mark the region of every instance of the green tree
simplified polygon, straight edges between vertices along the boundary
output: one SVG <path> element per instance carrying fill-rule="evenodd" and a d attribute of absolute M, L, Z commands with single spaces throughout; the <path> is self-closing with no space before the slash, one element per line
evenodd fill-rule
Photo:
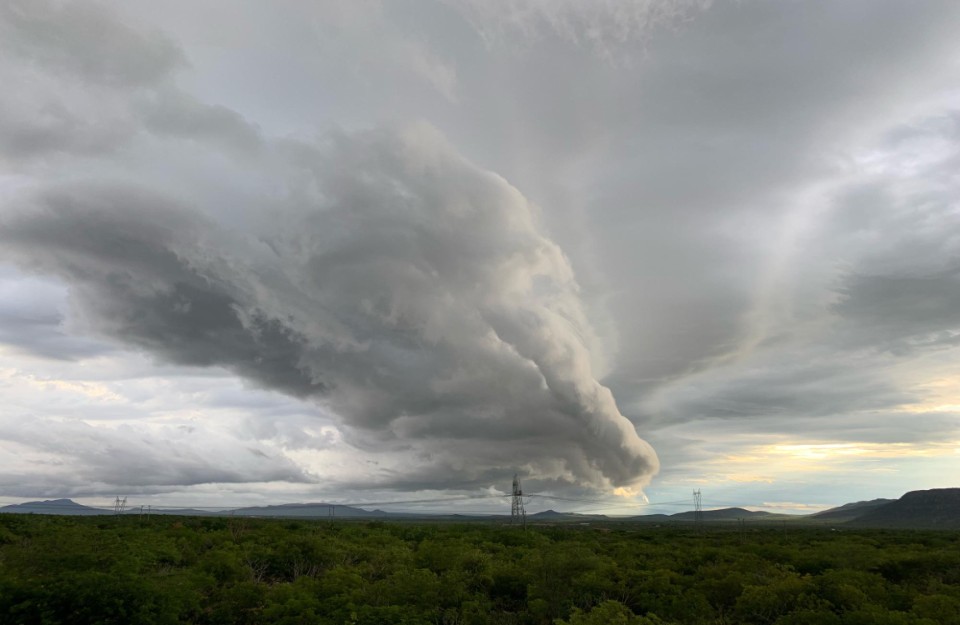
<path fill-rule="evenodd" d="M 569 620 L 563 620 L 559 619 L 555 621 L 555 625 L 665 625 L 666 622 L 653 615 L 637 616 L 626 606 L 616 601 L 608 600 L 596 606 L 587 612 L 574 608 Z"/>

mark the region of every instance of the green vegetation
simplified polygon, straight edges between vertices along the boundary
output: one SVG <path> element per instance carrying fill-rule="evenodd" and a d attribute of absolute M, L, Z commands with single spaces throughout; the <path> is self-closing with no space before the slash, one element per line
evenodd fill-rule
<path fill-rule="evenodd" d="M 476 625 L 487 624 L 628 625 L 726 623 L 797 625 L 960 624 L 960 533 L 867 530 L 837 532 L 819 528 L 790 529 L 714 530 L 701 535 L 686 529 L 643 526 L 535 526 L 526 530 L 485 524 L 337 522 L 211 518 L 61 517 L 13 514 L 0 516 L 0 622 L 23 624 L 193 623 Z"/>

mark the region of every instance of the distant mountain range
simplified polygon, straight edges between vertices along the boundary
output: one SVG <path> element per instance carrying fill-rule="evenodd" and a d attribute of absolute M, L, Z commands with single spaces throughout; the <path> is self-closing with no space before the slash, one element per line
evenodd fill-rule
<path fill-rule="evenodd" d="M 834 508 L 813 514 L 811 517 L 821 522 L 826 522 L 839 523 L 851 521 L 896 500 L 886 499 L 875 499 L 873 500 L 850 503 Z"/>
<path fill-rule="evenodd" d="M 239 508 L 228 512 L 233 516 L 271 517 L 292 518 L 326 518 L 330 517 L 339 518 L 381 518 L 393 516 L 397 516 L 397 513 L 389 513 L 379 510 L 368 511 L 362 508 L 324 503 L 314 503 L 298 504 L 294 503 L 268 506 Z"/>
<path fill-rule="evenodd" d="M 960 488 L 948 488 L 908 492 L 899 499 L 886 504 L 868 509 L 864 514 L 855 518 L 852 522 L 857 525 L 873 527 L 939 529 L 960 529 Z"/>
<path fill-rule="evenodd" d="M 753 522 L 782 522 L 828 525 L 846 524 L 857 527 L 938 529 L 960 529 L 960 487 L 907 492 L 898 500 L 880 499 L 850 503 L 810 515 L 790 515 L 748 510 L 741 508 L 728 508 L 702 511 L 702 519 L 708 523 L 736 522 L 741 519 Z M 477 515 L 410 513 L 399 513 L 326 503 L 300 503 L 278 505 L 246 507 L 225 510 L 167 509 L 149 508 L 151 514 L 190 516 L 224 516 L 265 518 L 358 519 L 407 520 L 422 519 L 471 521 L 509 519 L 506 515 Z M 669 515 L 663 514 L 640 515 L 628 518 L 548 510 L 528 515 L 528 522 L 535 523 L 575 522 L 634 522 L 652 524 L 689 523 L 695 521 L 695 512 L 689 511 Z M 88 516 L 115 514 L 112 509 L 89 507 L 66 498 L 22 503 L 0 507 L 1 513 L 76 515 Z M 140 505 L 126 509 L 125 514 L 141 514 Z"/>
<path fill-rule="evenodd" d="M 702 517 L 705 522 L 712 522 L 735 521 L 741 519 L 757 521 L 758 520 L 779 520 L 797 518 L 798 515 L 793 515 L 773 513 L 762 511 L 750 511 L 743 508 L 736 507 L 711 510 L 703 510 Z M 695 511 L 689 511 L 671 515 L 667 518 L 674 520 L 695 521 L 696 515 Z"/>
<path fill-rule="evenodd" d="M 10 505 L 0 508 L 0 512 L 9 513 L 32 514 L 48 514 L 78 516 L 87 516 L 107 514 L 111 514 L 112 510 L 89 507 L 75 502 L 69 499 L 57 499 L 53 500 L 36 501 Z"/>

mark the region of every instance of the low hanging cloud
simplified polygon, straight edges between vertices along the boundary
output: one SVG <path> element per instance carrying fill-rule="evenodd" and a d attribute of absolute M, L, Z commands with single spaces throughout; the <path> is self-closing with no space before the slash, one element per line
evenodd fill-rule
<path fill-rule="evenodd" d="M 38 190 L 4 218 L 0 238 L 6 258 L 36 273 L 57 275 L 69 285 L 79 321 L 89 329 L 177 364 L 225 367 L 257 385 L 318 402 L 341 418 L 350 441 L 358 447 L 409 452 L 412 468 L 395 482 L 473 485 L 520 470 L 532 479 L 601 488 L 641 488 L 659 468 L 655 453 L 619 411 L 610 391 L 597 381 L 591 368 L 591 335 L 570 264 L 559 247 L 540 231 L 536 208 L 503 179 L 466 161 L 430 126 L 416 125 L 331 136 L 321 145 L 285 142 L 273 145 L 273 158 L 289 168 L 286 192 L 262 209 L 258 227 L 238 232 L 227 217 L 214 218 L 142 187 L 104 183 L 70 183 Z"/>
<path fill-rule="evenodd" d="M 20 445 L 18 457 L 0 448 L 0 457 L 6 461 L 0 475 L 5 494 L 25 496 L 99 495 L 116 492 L 116 488 L 141 493 L 162 492 L 173 487 L 214 483 L 221 484 L 237 484 L 280 481 L 301 484 L 308 483 L 314 479 L 288 458 L 259 442 L 245 440 L 227 432 L 200 424 L 192 426 L 125 424 L 114 426 L 93 425 L 79 421 L 39 417 L 24 423 L 12 418 L 0 418 L 0 435 L 6 444 Z M 23 467 L 23 460 L 28 462 L 28 470 Z"/>

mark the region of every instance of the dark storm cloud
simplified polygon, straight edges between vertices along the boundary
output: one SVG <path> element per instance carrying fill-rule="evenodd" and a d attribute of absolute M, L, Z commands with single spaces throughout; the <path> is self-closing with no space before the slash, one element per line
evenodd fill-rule
<path fill-rule="evenodd" d="M 45 104 L 41 110 L 43 120 L 32 116 L 29 120 L 17 113 L 0 117 L 0 155 L 11 160 L 16 160 L 53 153 L 68 153 L 97 155 L 111 152 L 131 137 L 130 128 L 122 121 L 113 124 L 94 122 L 77 115 L 66 102 L 51 102 Z"/>
<path fill-rule="evenodd" d="M 825 417 L 846 413 L 887 408 L 916 400 L 915 396 L 899 388 L 895 381 L 878 374 L 875 361 L 844 356 L 831 350 L 824 350 L 818 355 L 812 350 L 797 350 L 795 359 L 784 362 L 777 359 L 765 363 L 759 357 L 749 367 L 733 368 L 728 372 L 707 375 L 671 397 L 667 408 L 658 417 L 659 423 L 665 424 L 704 419 L 780 418 L 787 428 L 789 420 L 801 417 Z"/>
<path fill-rule="evenodd" d="M 588 346 L 590 336 L 570 266 L 558 247 L 538 231 L 535 209 L 505 181 L 466 162 L 430 127 L 416 126 L 404 130 L 333 136 L 327 150 L 302 146 L 295 154 L 303 184 L 284 202 L 269 209 L 272 225 L 256 236 L 241 236 L 151 194 L 108 186 L 70 186 L 43 192 L 3 225 L 5 252 L 31 270 L 58 275 L 70 284 L 83 318 L 100 333 L 180 364 L 224 366 L 262 386 L 326 402 L 354 429 L 355 444 L 397 448 L 413 443 L 426 466 L 442 469 L 446 481 L 471 480 L 494 469 L 505 475 L 522 462 L 532 476 L 598 486 L 634 486 L 644 483 L 657 468 L 656 456 L 617 409 L 611 394 L 592 377 Z"/>
<path fill-rule="evenodd" d="M 155 134 L 186 139 L 199 143 L 211 143 L 242 152 L 254 151 L 263 146 L 264 141 L 258 128 L 248 122 L 236 112 L 223 106 L 207 105 L 180 91 L 169 89 L 160 92 L 150 101 L 142 106 L 143 121 L 146 127 Z"/>
<path fill-rule="evenodd" d="M 106 335 L 137 346 L 179 364 L 202 366 L 222 364 L 266 386 L 303 397 L 320 388 L 297 365 L 304 341 L 276 320 L 267 320 L 255 312 L 246 317 L 230 294 L 230 285 L 220 284 L 199 272 L 189 255 L 202 254 L 203 240 L 213 225 L 154 195 L 129 188 L 95 187 L 73 187 L 47 192 L 38 202 L 39 211 L 29 218 L 14 218 L 5 224 L 3 238 L 32 269 L 58 275 L 74 286 L 75 297 L 97 330 Z"/>
<path fill-rule="evenodd" d="M 833 309 L 851 325 L 851 339 L 860 339 L 861 343 L 890 351 L 900 355 L 907 355 L 918 349 L 951 348 L 960 345 L 960 267 L 954 267 L 938 274 L 909 276 L 899 275 L 853 275 L 846 280 L 841 290 L 842 298 Z"/>

